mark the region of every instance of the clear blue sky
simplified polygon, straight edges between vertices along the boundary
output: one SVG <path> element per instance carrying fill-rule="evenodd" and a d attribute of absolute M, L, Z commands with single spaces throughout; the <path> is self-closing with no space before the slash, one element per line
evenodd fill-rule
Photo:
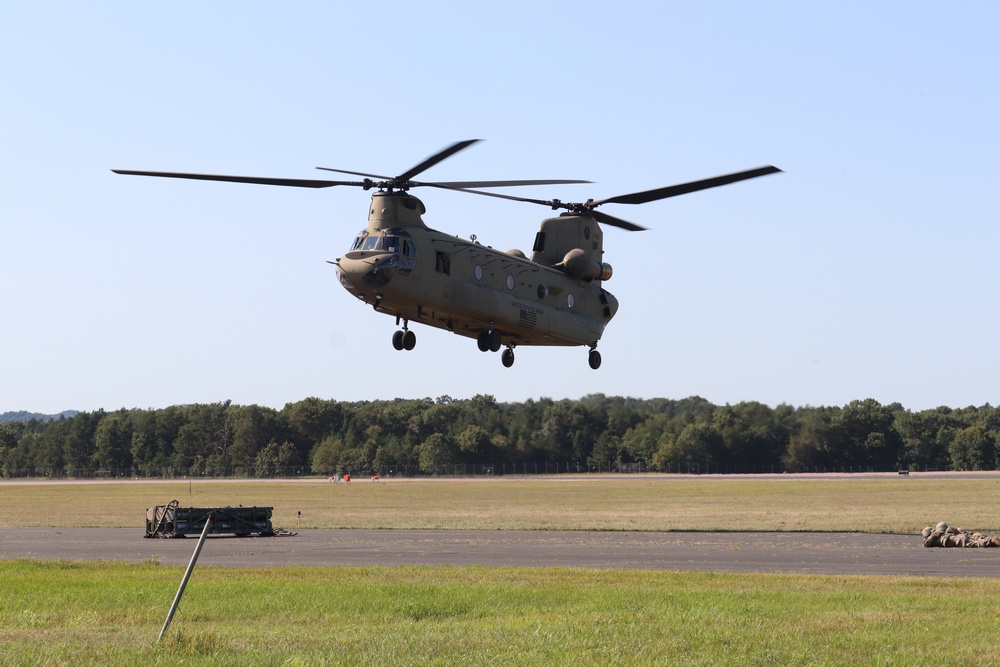
<path fill-rule="evenodd" d="M 677 398 L 698 395 L 719 404 L 753 400 L 773 405 L 838 405 L 868 397 L 916 410 L 1000 402 L 997 181 L 1000 177 L 1000 5 L 990 2 L 575 2 L 425 3 L 12 3 L 0 23 L 0 176 L 0 287 L 0 411 L 141 408 L 227 400 L 278 407 L 309 396 L 347 400 L 492 394 L 502 401 L 606 395 Z M 580 178 L 595 184 L 532 188 L 521 195 L 569 200 L 601 198 L 773 163 L 787 173 L 650 204 L 603 209 L 650 228 L 640 233 L 606 229 L 605 251 L 616 273 L 606 286 L 622 304 L 601 342 L 602 369 L 589 370 L 585 348 L 520 348 L 511 370 L 466 338 L 419 326 L 417 350 L 397 354 L 389 344 L 395 321 L 358 302 L 339 286 L 331 265 L 365 224 L 370 195 L 354 188 L 311 190 L 117 176 L 112 167 L 322 179 L 315 166 L 397 174 L 456 140 L 486 140 L 424 173 L 426 179 Z M 428 225 L 498 247 L 528 249 L 546 208 L 422 189 Z"/>

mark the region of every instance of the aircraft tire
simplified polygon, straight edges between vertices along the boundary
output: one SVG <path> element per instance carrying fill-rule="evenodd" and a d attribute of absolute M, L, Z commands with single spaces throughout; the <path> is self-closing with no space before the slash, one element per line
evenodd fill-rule
<path fill-rule="evenodd" d="M 478 334 L 477 339 L 477 343 L 480 351 L 485 352 L 489 350 L 490 348 L 489 332 L 483 331 Z"/>
<path fill-rule="evenodd" d="M 414 349 L 416 344 L 416 337 L 413 331 L 408 330 L 403 333 L 402 340 L 403 348 L 409 351 Z"/>
<path fill-rule="evenodd" d="M 601 361 L 602 361 L 600 353 L 596 350 L 591 350 L 588 357 L 589 364 L 592 369 L 597 370 L 601 365 Z"/>
<path fill-rule="evenodd" d="M 502 358 L 502 362 L 503 366 L 508 368 L 512 366 L 515 360 L 514 353 L 512 349 L 509 348 L 503 351 Z"/>
<path fill-rule="evenodd" d="M 499 351 L 502 345 L 501 335 L 495 331 L 490 331 L 488 335 L 489 350 L 493 352 Z"/>
<path fill-rule="evenodd" d="M 395 350 L 404 350 L 404 332 L 400 330 L 393 333 L 392 344 Z"/>

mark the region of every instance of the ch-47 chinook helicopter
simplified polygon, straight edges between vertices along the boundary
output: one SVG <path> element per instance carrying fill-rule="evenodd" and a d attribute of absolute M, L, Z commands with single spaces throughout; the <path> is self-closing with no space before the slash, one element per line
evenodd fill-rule
<path fill-rule="evenodd" d="M 612 267 L 604 261 L 602 224 L 639 232 L 643 227 L 595 210 L 605 204 L 641 204 L 782 171 L 770 166 L 645 191 L 579 203 L 534 199 L 483 191 L 477 188 L 588 183 L 580 180 L 546 180 L 430 182 L 412 180 L 419 174 L 479 140 L 457 142 L 396 177 L 319 167 L 323 170 L 364 177 L 361 181 L 313 180 L 146 171 L 112 170 L 120 174 L 314 188 L 353 186 L 374 190 L 366 228 L 357 235 L 349 251 L 332 262 L 343 287 L 379 312 L 395 316 L 398 329 L 391 338 L 395 350 L 413 350 L 417 339 L 409 324 L 421 323 L 476 339 L 480 350 L 496 352 L 505 347 L 501 359 L 505 368 L 513 365 L 516 345 L 588 346 L 590 368 L 598 369 L 602 359 L 596 348 L 606 326 L 618 309 L 618 300 L 603 288 L 612 275 Z M 467 240 L 429 228 L 424 222 L 425 205 L 408 191 L 416 187 L 432 187 L 543 205 L 565 213 L 541 221 L 529 259 L 521 250 L 500 251 L 480 244 L 474 236 Z"/>

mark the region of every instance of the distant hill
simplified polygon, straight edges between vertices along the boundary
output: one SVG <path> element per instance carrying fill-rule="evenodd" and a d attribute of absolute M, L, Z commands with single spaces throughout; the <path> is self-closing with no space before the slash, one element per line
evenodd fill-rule
<path fill-rule="evenodd" d="M 40 421 L 51 421 L 56 420 L 62 417 L 72 417 L 79 413 L 75 410 L 67 410 L 57 414 L 50 414 L 32 413 L 25 411 L 10 412 L 0 413 L 0 423 L 11 421 L 15 421 L 24 422 L 32 419 L 36 419 Z"/>

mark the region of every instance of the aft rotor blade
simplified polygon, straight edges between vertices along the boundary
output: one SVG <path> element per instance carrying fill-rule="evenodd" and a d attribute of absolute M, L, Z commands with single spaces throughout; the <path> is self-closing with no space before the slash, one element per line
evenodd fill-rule
<path fill-rule="evenodd" d="M 589 215 L 599 222 L 624 229 L 630 231 L 645 231 L 647 228 L 635 224 L 616 217 L 593 210 L 589 210 L 577 213 L 580 215 Z M 516 201 L 531 203 L 547 206 L 554 209 L 563 208 L 572 208 L 572 206 L 568 206 L 557 200 L 542 200 L 474 190 L 469 190 L 459 189 L 460 191 L 487 196 Z"/>
<path fill-rule="evenodd" d="M 419 164 L 395 178 L 396 182 L 406 182 L 420 173 L 458 152 L 479 141 L 477 138 L 476 140 L 468 140 L 456 143 L 428 158 Z"/>
<path fill-rule="evenodd" d="M 363 186 L 365 183 L 354 181 L 340 181 L 280 178 L 256 177 L 168 172 L 121 170 L 111 170 L 118 174 L 148 176 L 197 180 L 219 181 L 239 183 L 258 184 L 293 187 L 322 188 L 344 185 L 355 186 Z"/>
<path fill-rule="evenodd" d="M 665 187 L 651 190 L 618 196 L 593 202 L 594 206 L 610 203 L 640 204 L 720 186 L 783 171 L 773 166 L 767 166 L 758 168 L 719 176 Z"/>

